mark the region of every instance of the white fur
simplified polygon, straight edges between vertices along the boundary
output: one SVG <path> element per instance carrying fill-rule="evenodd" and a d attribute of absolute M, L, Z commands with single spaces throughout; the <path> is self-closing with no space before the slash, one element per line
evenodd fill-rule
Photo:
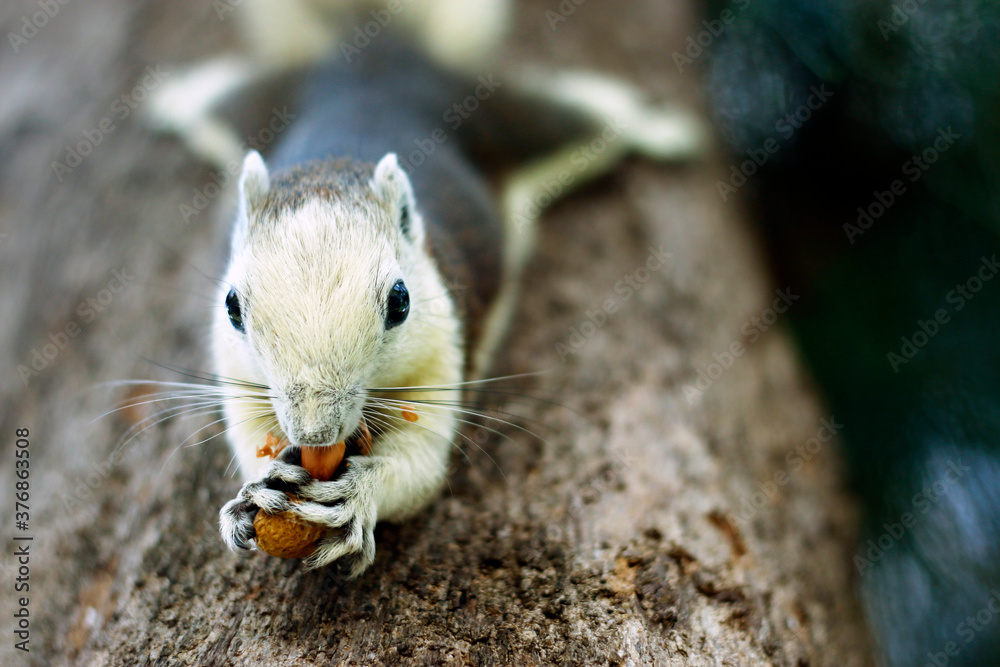
<path fill-rule="evenodd" d="M 419 5 L 423 13 L 414 17 L 419 23 L 419 29 L 425 49 L 439 61 L 455 69 L 477 72 L 488 66 L 506 34 L 511 17 L 511 0 L 424 0 L 413 3 Z"/>
<path fill-rule="evenodd" d="M 708 132 L 704 124 L 692 111 L 649 104 L 640 90 L 624 81 L 589 71 L 563 71 L 557 73 L 529 70 L 522 73 L 519 82 L 522 88 L 577 108 L 606 124 L 624 127 L 617 153 L 634 152 L 659 160 L 688 160 L 705 153 L 708 141 Z M 601 173 L 597 167 L 591 173 Z M 615 163 L 614 155 L 608 162 Z"/>
<path fill-rule="evenodd" d="M 244 160 L 242 171 L 239 182 L 240 203 L 246 205 L 241 211 L 241 223 L 249 222 L 248 210 L 259 207 L 270 190 L 270 178 L 268 170 L 262 156 L 255 150 L 248 153 Z"/>
<path fill-rule="evenodd" d="M 454 68 L 475 71 L 485 66 L 499 46 L 506 32 L 510 14 L 511 0 L 401 0 L 398 13 L 389 13 L 387 0 L 246 0 L 239 14 L 255 58 L 269 67 L 284 66 L 316 61 L 345 44 L 355 48 L 356 26 L 364 30 L 367 24 L 376 21 L 366 37 L 379 39 L 400 26 L 419 39 L 425 51 L 444 64 Z"/>
<path fill-rule="evenodd" d="M 270 409 L 239 397 L 247 392 L 232 386 L 224 407 L 230 440 L 247 484 L 240 497 L 275 509 L 276 497 L 252 482 L 265 474 L 268 461 L 255 456 L 269 429 L 294 445 L 340 442 L 359 426 L 366 397 L 376 388 L 451 384 L 461 382 L 463 361 L 462 329 L 449 300 L 440 311 L 443 280 L 421 244 L 403 235 L 398 225 L 401 205 L 409 205 L 413 238 L 423 238 L 422 222 L 414 203 L 408 178 L 391 155 L 382 160 L 370 185 L 376 200 L 352 208 L 340 202 L 314 200 L 276 220 L 264 219 L 258 209 L 270 184 L 265 165 L 257 154 L 248 155 L 242 177 L 240 217 L 234 230 L 232 257 L 219 298 L 223 302 L 232 285 L 240 295 L 246 334 L 235 330 L 224 308 L 218 308 L 213 334 L 215 369 L 220 376 L 268 386 Z M 420 510 L 441 489 L 457 423 L 451 411 L 420 406 L 418 423 L 405 422 L 399 411 L 380 411 L 371 422 L 388 421 L 392 425 L 374 443 L 372 455 L 353 462 L 347 474 L 335 482 L 317 483 L 303 490 L 307 499 L 341 503 L 336 509 L 308 503 L 294 507 L 299 514 L 337 527 L 349 521 L 360 521 L 362 533 L 332 540 L 317 552 L 311 564 L 320 565 L 351 552 L 370 562 L 370 532 L 378 519 L 401 520 Z M 411 296 L 411 311 L 405 323 L 385 332 L 384 299 L 397 279 L 404 279 Z M 321 431 L 330 433 L 325 442 L 305 442 L 302 438 Z M 235 520 L 223 512 L 223 535 L 235 531 Z M 406 393 L 405 401 L 434 399 L 431 393 Z M 435 313 L 426 306 L 435 301 Z"/>
<path fill-rule="evenodd" d="M 231 56 L 224 56 L 176 74 L 152 91 L 150 107 L 141 110 L 147 120 L 156 131 L 178 134 L 195 154 L 222 169 L 233 160 L 240 159 L 244 150 L 239 137 L 230 125 L 213 115 L 212 110 L 223 98 L 254 79 L 260 72 L 244 59 Z"/>

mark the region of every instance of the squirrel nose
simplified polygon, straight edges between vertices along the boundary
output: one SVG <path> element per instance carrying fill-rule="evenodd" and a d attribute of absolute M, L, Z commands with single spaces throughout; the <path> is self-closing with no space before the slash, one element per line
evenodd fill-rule
<path fill-rule="evenodd" d="M 352 409 L 355 399 L 353 391 L 344 389 L 332 389 L 303 381 L 289 387 L 283 411 L 287 425 L 286 432 L 294 443 L 303 446 L 316 446 L 331 445 L 344 439 L 355 426 Z"/>
<path fill-rule="evenodd" d="M 318 446 L 327 444 L 332 441 L 336 429 L 332 427 L 326 427 L 315 430 L 302 430 L 298 435 L 297 439 L 301 445 L 310 446 Z"/>
<path fill-rule="evenodd" d="M 296 444 L 307 446 L 319 446 L 333 443 L 340 430 L 342 408 L 335 399 L 318 391 L 301 391 L 292 393 L 288 413 L 291 428 L 289 434 Z"/>

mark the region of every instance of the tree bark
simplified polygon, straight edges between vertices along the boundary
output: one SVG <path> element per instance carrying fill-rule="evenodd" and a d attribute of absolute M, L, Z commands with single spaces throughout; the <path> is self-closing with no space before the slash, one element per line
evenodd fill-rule
<path fill-rule="evenodd" d="M 121 446 L 122 434 L 142 415 L 133 410 L 99 419 L 121 396 L 97 383 L 128 378 L 176 379 L 140 357 L 202 370 L 225 232 L 218 218 L 230 195 L 214 196 L 213 173 L 173 140 L 149 134 L 140 90 L 148 66 L 168 74 L 232 41 L 233 20 L 220 19 L 211 3 L 109 0 L 66 5 L 17 52 L 0 60 L 5 95 L 0 105 L 0 227 L 1 335 L 12 354 L 2 360 L 0 493 L 13 516 L 15 428 L 31 430 L 31 654 L 16 651 L 6 628 L 0 658 L 4 665 L 602 664 L 685 665 L 870 665 L 870 646 L 854 594 L 850 558 L 857 512 L 841 481 L 833 415 L 825 414 L 780 322 L 769 324 L 775 293 L 741 212 L 721 201 L 714 185 L 729 165 L 709 160 L 678 169 L 635 160 L 551 210 L 497 374 L 543 372 L 519 383 L 518 391 L 562 404 L 516 397 L 490 403 L 528 430 L 469 428 L 458 443 L 448 487 L 428 511 L 406 525 L 379 527 L 377 562 L 361 580 L 349 583 L 332 570 L 307 573 L 295 562 L 227 553 L 217 535 L 217 512 L 239 488 L 223 438 L 181 447 L 191 433 L 219 416 L 168 421 Z M 588 67 L 623 76 L 660 97 L 692 102 L 695 79 L 677 72 L 672 56 L 697 29 L 691 6 L 654 1 L 584 3 L 553 25 L 559 2 L 522 2 L 506 62 Z M 3 626 L 10 628 L 14 598 L 13 521 L 4 519 Z M 0 9 L 1 33 L 18 32 L 38 3 L 25 0 Z M 82 161 L 67 172 L 53 168 L 74 148 Z M 23 382 L 18 366 L 29 367 L 37 350 L 44 366 Z M 186 219 L 180 205 L 198 207 L 202 196 L 211 205 Z M 188 444 L 222 431 L 218 423 Z"/>

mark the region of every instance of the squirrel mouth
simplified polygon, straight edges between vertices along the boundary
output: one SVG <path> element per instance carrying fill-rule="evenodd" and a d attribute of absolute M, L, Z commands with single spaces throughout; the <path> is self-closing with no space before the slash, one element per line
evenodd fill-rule
<path fill-rule="evenodd" d="M 362 418 L 357 429 L 343 441 L 336 443 L 314 446 L 302 446 L 303 449 L 323 450 L 335 447 L 346 447 L 346 456 L 358 454 L 369 456 L 372 450 L 373 437 L 365 419 Z M 267 457 L 273 459 L 277 457 L 289 444 L 288 439 L 276 437 L 272 432 L 267 432 L 265 444 L 257 449 L 257 458 Z"/>
<path fill-rule="evenodd" d="M 358 427 L 352 434 L 345 439 L 344 444 L 347 446 L 348 450 L 355 449 L 362 455 L 367 456 L 371 454 L 373 438 L 365 419 L 362 417 Z"/>
<path fill-rule="evenodd" d="M 321 481 L 328 481 L 339 475 L 339 470 L 344 470 L 351 465 L 345 460 L 353 456 L 359 455 L 370 456 L 372 445 L 371 433 L 363 419 L 358 429 L 342 442 L 331 445 L 325 445 L 317 447 L 303 446 L 301 452 L 301 458 L 302 466 L 307 469 L 314 478 Z"/>

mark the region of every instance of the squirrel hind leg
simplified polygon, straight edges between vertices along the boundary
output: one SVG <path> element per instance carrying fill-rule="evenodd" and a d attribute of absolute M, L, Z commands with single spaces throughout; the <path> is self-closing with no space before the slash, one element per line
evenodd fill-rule
<path fill-rule="evenodd" d="M 642 90 L 623 80 L 594 72 L 582 71 L 545 72 L 538 70 L 527 70 L 520 82 L 522 89 L 548 99 L 554 104 L 574 110 L 600 126 L 601 131 L 611 130 L 624 145 L 625 151 L 638 153 L 659 161 L 684 161 L 696 158 L 706 153 L 708 146 L 708 127 L 693 111 L 668 105 L 661 106 L 650 104 Z"/>
<path fill-rule="evenodd" d="M 625 82 L 595 73 L 531 73 L 519 82 L 517 92 L 500 101 L 499 118 L 515 117 L 530 118 L 533 130 L 516 129 L 521 134 L 512 137 L 503 133 L 477 132 L 476 137 L 502 135 L 505 142 L 501 149 L 516 153 L 519 144 L 526 144 L 518 153 L 506 157 L 509 162 L 522 160 L 503 185 L 502 203 L 510 246 L 506 255 L 519 266 L 530 252 L 534 237 L 534 227 L 542 211 L 559 199 L 614 168 L 625 156 L 635 153 L 660 161 L 688 161 L 704 155 L 708 147 L 708 132 L 704 122 L 691 110 L 649 105 L 639 90 Z"/>
<path fill-rule="evenodd" d="M 546 198 L 533 191 L 566 168 L 572 175 L 572 183 L 560 189 L 559 197 L 614 168 L 624 156 L 638 154 L 659 161 L 684 162 L 708 154 L 709 134 L 706 124 L 694 111 L 677 106 L 650 104 L 641 90 L 625 81 L 592 72 L 557 72 L 528 69 L 512 75 L 509 81 L 480 76 L 479 81 L 490 90 L 490 100 L 461 124 L 457 133 L 465 149 L 477 163 L 495 167 L 500 172 L 515 173 L 509 198 L 552 203 L 553 196 Z M 595 145 L 600 150 L 586 150 Z"/>
<path fill-rule="evenodd" d="M 503 136 L 504 146 L 486 147 L 508 152 L 500 161 L 525 161 L 509 175 L 502 186 L 501 207 L 505 223 L 504 278 L 500 292 L 485 319 L 482 334 L 472 357 L 473 377 L 484 377 L 512 317 L 524 269 L 535 247 L 538 221 L 547 207 L 592 180 L 610 171 L 628 154 L 637 153 L 659 161 L 684 161 L 697 158 L 707 151 L 707 128 L 692 111 L 648 105 L 640 91 L 624 82 L 594 73 L 566 73 L 544 74 L 534 72 L 524 77 L 515 93 L 508 92 L 499 102 L 501 119 L 508 115 L 532 119 L 531 128 L 517 127 L 518 136 L 511 137 L 509 133 L 474 132 L 476 137 Z M 489 122 L 489 115 L 478 122 Z M 482 145 L 473 148 L 482 152 Z"/>
<path fill-rule="evenodd" d="M 155 131 L 169 133 L 179 137 L 190 151 L 220 170 L 230 169 L 233 161 L 242 162 L 249 145 L 264 152 L 299 112 L 299 92 L 308 68 L 287 68 L 271 71 L 262 71 L 250 63 L 237 57 L 220 57 L 180 73 L 153 92 L 147 120 Z"/>
<path fill-rule="evenodd" d="M 242 157 L 239 135 L 231 125 L 214 113 L 215 108 L 227 96 L 242 88 L 256 76 L 255 68 L 240 58 L 227 56 L 218 58 L 176 75 L 156 89 L 151 96 L 151 103 L 145 112 L 147 122 L 155 131 L 174 134 L 179 137 L 191 151 L 217 166 L 226 165 L 230 160 Z"/>

